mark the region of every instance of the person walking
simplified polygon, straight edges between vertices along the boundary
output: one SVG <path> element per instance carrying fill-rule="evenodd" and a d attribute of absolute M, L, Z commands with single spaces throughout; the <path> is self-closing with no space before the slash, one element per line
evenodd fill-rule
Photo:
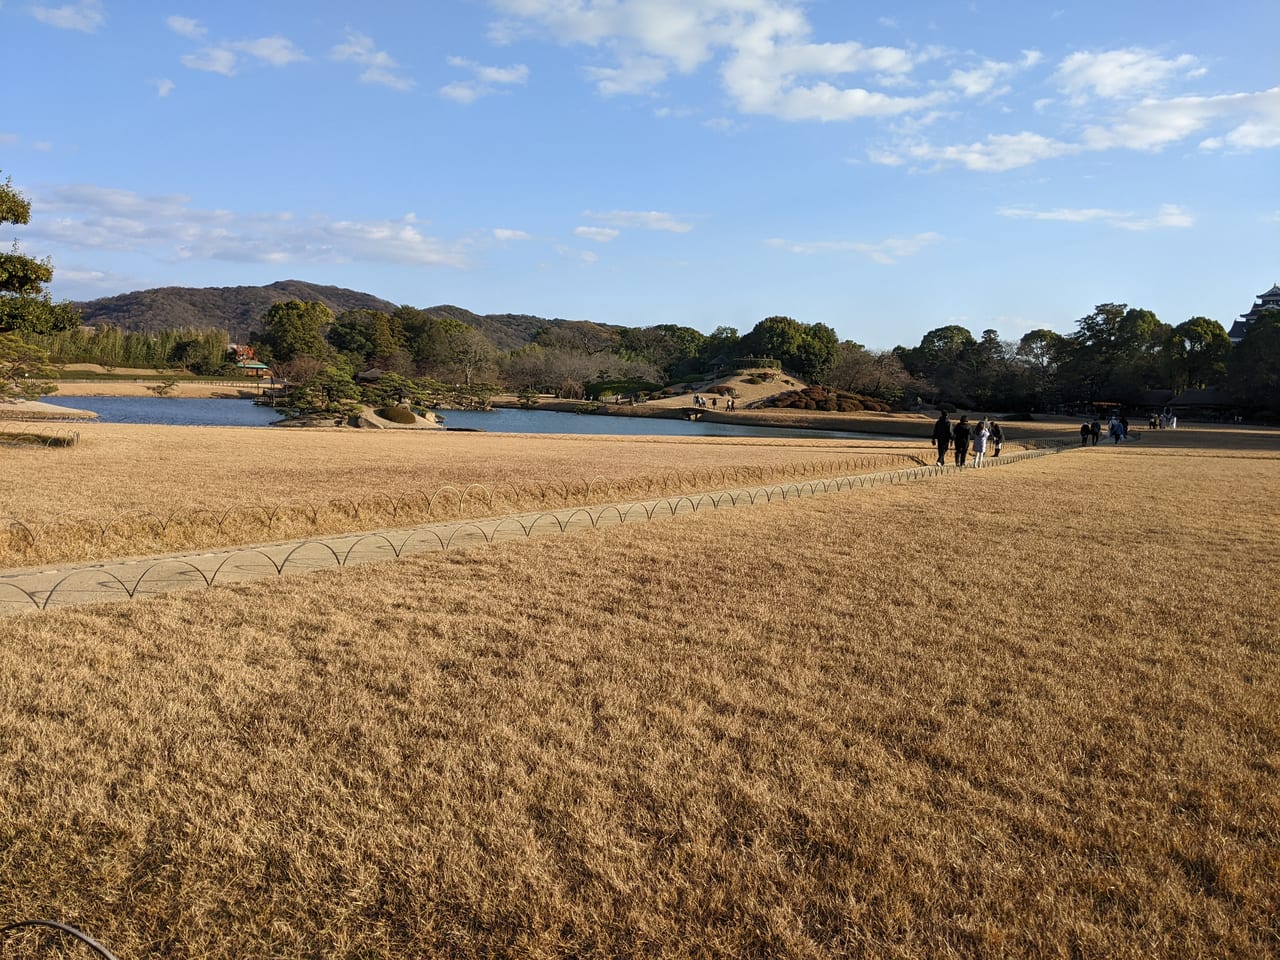
<path fill-rule="evenodd" d="M 1090 429 L 1092 445 L 1097 445 L 1101 434 L 1101 425 L 1099 419 L 1095 416 L 1090 425 Z"/>
<path fill-rule="evenodd" d="M 1109 433 L 1113 440 L 1113 444 L 1118 445 L 1122 437 L 1122 428 L 1120 422 L 1114 416 L 1110 419 L 1108 428 Z"/>
<path fill-rule="evenodd" d="M 990 435 L 988 422 L 985 417 L 974 425 L 972 433 L 973 462 L 972 467 L 977 468 L 982 466 L 985 456 L 988 440 Z"/>
<path fill-rule="evenodd" d="M 1091 435 L 1091 428 L 1089 422 L 1082 422 L 1080 430 L 1081 442 L 1081 446 L 1087 446 L 1089 443 Z"/>
<path fill-rule="evenodd" d="M 946 454 L 950 446 L 952 434 L 952 427 L 946 411 L 942 409 L 933 429 L 932 438 L 937 448 L 937 466 L 944 466 Z"/>
<path fill-rule="evenodd" d="M 972 430 L 966 416 L 962 415 L 959 420 L 953 428 L 954 460 L 956 466 L 964 468 L 972 436 Z"/>
<path fill-rule="evenodd" d="M 989 426 L 990 432 L 990 439 L 992 444 L 994 458 L 1000 456 L 1004 439 L 1002 429 L 997 422 L 991 421 Z"/>

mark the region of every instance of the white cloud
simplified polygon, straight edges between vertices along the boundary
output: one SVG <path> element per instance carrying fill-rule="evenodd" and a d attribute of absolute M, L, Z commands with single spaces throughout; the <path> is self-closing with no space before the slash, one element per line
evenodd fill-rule
<path fill-rule="evenodd" d="M 599 227 L 580 226 L 574 229 L 574 235 L 584 239 L 588 239 L 598 243 L 608 243 L 614 239 L 619 235 L 620 231 L 616 229 Z"/>
<path fill-rule="evenodd" d="M 689 74 L 719 56 L 722 84 L 743 112 L 770 115 L 790 120 L 835 120 L 903 114 L 937 101 L 939 94 L 899 98 L 865 86 L 836 84 L 836 78 L 862 73 L 881 87 L 900 84 L 927 54 L 891 47 L 868 47 L 856 42 L 810 43 L 811 28 L 801 7 L 785 0 L 615 0 L 607 3 L 585 3 L 580 0 L 493 0 L 510 18 L 492 27 L 492 38 L 507 43 L 533 28 L 541 28 L 562 43 L 586 45 L 612 53 L 617 65 L 589 67 L 587 73 L 602 94 L 646 93 L 673 71 Z"/>
<path fill-rule="evenodd" d="M 764 242 L 769 246 L 800 255 L 811 255 L 829 253 L 856 253 L 867 257 L 875 262 L 886 265 L 896 263 L 898 259 L 916 255 L 926 247 L 943 240 L 943 236 L 935 232 L 925 232 L 907 237 L 891 237 L 877 243 L 854 241 L 791 242 L 780 238 L 772 238 Z"/>
<path fill-rule="evenodd" d="M 669 213 L 657 211 L 629 211 L 619 210 L 604 212 L 595 212 L 588 210 L 582 214 L 590 218 L 616 227 L 633 228 L 680 233 L 686 233 L 693 230 L 693 224 L 681 220 Z"/>
<path fill-rule="evenodd" d="M 709 118 L 701 122 L 701 126 L 707 129 L 723 134 L 732 134 L 740 132 L 747 129 L 747 125 L 726 117 L 716 117 L 714 118 Z"/>
<path fill-rule="evenodd" d="M 348 31 L 345 42 L 332 48 L 330 55 L 332 60 L 354 62 L 366 67 L 360 76 L 361 82 L 380 85 L 401 91 L 408 91 L 416 85 L 414 81 L 400 74 L 400 65 L 387 53 L 378 49 L 371 38 L 358 32 Z"/>
<path fill-rule="evenodd" d="M 598 91 L 605 96 L 646 93 L 659 85 L 669 76 L 665 61 L 652 57 L 636 56 L 624 58 L 617 68 L 593 67 L 585 68 L 585 73 L 595 84 Z"/>
<path fill-rule="evenodd" d="M 232 50 L 222 47 L 206 48 L 196 53 L 183 55 L 179 60 L 183 65 L 190 69 L 201 71 L 218 73 L 228 77 L 234 75 L 237 64 L 236 54 Z"/>
<path fill-rule="evenodd" d="M 1067 57 L 1061 62 L 1055 75 L 1061 90 L 1075 101 L 1082 102 L 1091 96 L 1114 99 L 1138 96 L 1159 90 L 1171 79 L 1180 74 L 1191 76 L 1201 74 L 1196 57 L 1186 54 L 1170 59 L 1140 48 L 1129 48 L 1098 53 L 1078 52 Z"/>
<path fill-rule="evenodd" d="M 81 0 L 81 2 L 57 7 L 34 6 L 31 14 L 37 19 L 51 26 L 61 29 L 68 29 L 91 33 L 96 31 L 106 20 L 100 0 Z"/>
<path fill-rule="evenodd" d="M 280 36 L 271 36 L 252 39 L 219 43 L 182 56 L 179 61 L 189 69 L 216 73 L 226 76 L 234 76 L 242 54 L 276 67 L 283 67 L 293 63 L 307 61 L 308 57 L 287 38 Z"/>
<path fill-rule="evenodd" d="M 289 39 L 279 36 L 273 36 L 235 42 L 230 45 L 234 50 L 248 54 L 273 66 L 280 67 L 296 62 L 302 62 L 308 59 Z"/>
<path fill-rule="evenodd" d="M 1017 219 L 1030 219 L 1046 221 L 1085 222 L 1096 220 L 1108 220 L 1129 215 L 1106 209 L 1096 208 L 1060 208 L 1052 210 L 1039 211 L 1026 208 L 1002 207 L 998 212 L 1001 216 Z"/>
<path fill-rule="evenodd" d="M 1008 92 L 1008 86 L 1000 86 L 1004 81 L 1022 71 L 1038 64 L 1043 58 L 1037 50 L 1024 51 L 1021 60 L 1013 62 L 1002 62 L 987 60 L 974 69 L 953 71 L 948 82 L 966 96 L 973 97 L 991 94 L 1000 94 Z"/>
<path fill-rule="evenodd" d="M 0 132 L 0 145 L 14 145 L 18 143 L 20 139 L 18 135 L 10 133 Z"/>
<path fill-rule="evenodd" d="M 165 78 L 161 78 L 153 81 L 156 85 L 158 96 L 163 97 L 167 96 L 172 92 L 176 85 L 172 80 Z"/>
<path fill-rule="evenodd" d="M 1009 135 L 992 135 L 977 143 L 939 146 L 920 141 L 905 140 L 893 147 L 868 152 L 873 162 L 893 166 L 915 161 L 939 165 L 958 164 L 975 171 L 1000 172 L 1030 165 L 1045 159 L 1093 151 L 1124 150 L 1157 151 L 1216 127 L 1218 132 L 1200 139 L 1198 145 L 1203 151 L 1230 148 L 1242 151 L 1280 147 L 1280 86 L 1257 93 L 1226 94 L 1210 97 L 1149 98 L 1127 108 L 1107 122 L 1086 126 L 1078 143 L 1064 142 L 1026 131 Z"/>
<path fill-rule="evenodd" d="M 468 104 L 482 97 L 496 92 L 504 86 L 522 85 L 527 82 L 529 71 L 526 65 L 518 64 L 507 67 L 486 66 L 462 57 L 450 56 L 446 61 L 453 67 L 469 71 L 472 75 L 472 79 L 464 81 L 454 81 L 440 88 L 439 92 L 441 96 L 459 103 Z"/>
<path fill-rule="evenodd" d="M 1184 97 L 1162 100 L 1148 99 L 1130 108 L 1108 125 L 1096 125 L 1085 129 L 1084 142 L 1092 149 L 1125 148 L 1143 150 L 1157 150 L 1196 134 L 1213 124 L 1227 129 L 1210 139 L 1206 150 L 1225 144 L 1244 150 L 1280 146 L 1280 86 L 1260 93 L 1248 94 L 1231 94 L 1209 97 Z"/>
<path fill-rule="evenodd" d="M 339 220 L 321 216 L 298 218 L 287 212 L 252 214 L 193 208 L 187 195 L 145 196 L 124 190 L 82 185 L 57 187 L 32 203 L 41 212 L 32 235 L 75 248 L 148 252 L 161 260 L 218 259 L 239 262 L 288 263 L 338 263 L 355 261 L 464 268 L 468 263 L 465 242 L 451 242 L 424 234 L 412 213 L 397 220 Z"/>
<path fill-rule="evenodd" d="M 1143 217 L 1127 211 L 1119 211 L 1097 208 L 1062 208 L 1040 211 L 1026 208 L 1004 207 L 997 212 L 1002 216 L 1012 218 L 1077 223 L 1102 221 L 1115 228 L 1134 231 L 1169 228 L 1186 228 L 1195 225 L 1194 217 L 1177 204 L 1163 204 L 1154 216 Z"/>
<path fill-rule="evenodd" d="M 931 162 L 937 164 L 959 164 L 971 170 L 985 172 L 1001 172 L 1032 164 L 1038 161 L 1081 152 L 1082 147 L 1044 137 L 1038 134 L 1025 132 L 1012 135 L 990 135 L 983 141 L 970 144 L 939 147 L 920 142 L 907 144 L 891 151 L 877 151 L 870 154 L 872 161 L 886 165 L 897 165 L 910 161 Z"/>
<path fill-rule="evenodd" d="M 165 21 L 167 25 L 173 32 L 185 37 L 198 40 L 203 38 L 207 32 L 206 28 L 196 19 L 179 16 L 170 16 Z"/>
<path fill-rule="evenodd" d="M 1112 221 L 1112 225 L 1122 229 L 1133 231 L 1144 231 L 1153 229 L 1176 228 L 1187 228 L 1193 226 L 1195 222 L 1194 217 L 1177 205 L 1171 204 L 1166 204 L 1161 206 L 1157 214 L 1151 217 L 1122 219 Z"/>
<path fill-rule="evenodd" d="M 513 241 L 522 241 L 531 239 L 531 235 L 524 231 L 500 228 L 496 228 L 492 231 L 494 239 L 502 242 Z"/>

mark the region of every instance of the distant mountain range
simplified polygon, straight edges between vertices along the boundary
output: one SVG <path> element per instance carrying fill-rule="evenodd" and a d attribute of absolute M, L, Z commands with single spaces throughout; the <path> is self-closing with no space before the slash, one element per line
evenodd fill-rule
<path fill-rule="evenodd" d="M 262 329 L 261 318 L 274 303 L 291 300 L 320 301 L 337 315 L 356 308 L 391 313 L 398 305 L 367 293 L 295 280 L 285 280 L 261 286 L 213 287 L 208 288 L 166 287 L 139 291 L 77 303 L 85 326 L 112 325 L 131 332 L 152 332 L 172 328 L 218 328 L 227 330 L 233 341 L 242 341 Z M 579 325 L 570 321 L 515 314 L 479 315 L 451 304 L 424 308 L 425 313 L 460 320 L 484 333 L 501 351 L 515 349 L 532 342 L 539 333 L 548 328 Z"/>

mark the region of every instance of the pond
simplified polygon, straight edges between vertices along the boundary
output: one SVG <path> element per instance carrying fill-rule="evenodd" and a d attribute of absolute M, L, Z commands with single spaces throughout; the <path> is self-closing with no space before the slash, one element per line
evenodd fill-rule
<path fill-rule="evenodd" d="M 759 437 L 815 439 L 903 439 L 886 436 L 826 430 L 810 430 L 640 417 L 612 417 L 543 411 L 502 408 L 486 411 L 443 411 L 439 413 L 448 428 L 524 434 L 554 434 L 715 437 Z M 267 426 L 281 418 L 277 410 L 254 404 L 251 400 L 134 397 L 46 397 L 43 402 L 96 413 L 100 422 L 206 426 Z"/>
<path fill-rule="evenodd" d="M 255 405 L 251 400 L 135 397 L 63 397 L 51 396 L 43 398 L 41 402 L 98 413 L 98 422 L 204 426 L 266 426 L 281 419 L 280 413 L 269 407 Z"/>

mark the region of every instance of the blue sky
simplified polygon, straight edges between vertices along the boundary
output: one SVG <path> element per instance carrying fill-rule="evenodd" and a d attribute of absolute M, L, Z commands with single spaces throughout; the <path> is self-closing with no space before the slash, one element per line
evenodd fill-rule
<path fill-rule="evenodd" d="M 1280 1 L 857 3 L 852 0 L 406 0 L 361 4 L 283 0 L 188 5 L 147 0 L 0 0 L 0 30 L 10 107 L 0 115 L 0 169 L 34 202 L 31 225 L 3 228 L 0 240 L 54 261 L 56 298 L 83 299 L 158 286 L 254 285 L 292 278 L 353 288 L 419 308 L 449 302 L 480 313 L 511 312 L 629 325 L 733 326 L 744 332 L 769 314 L 822 323 L 873 349 L 915 344 L 926 331 L 953 322 L 1013 339 L 1041 326 L 1068 332 L 1101 301 L 1146 307 L 1171 324 L 1204 314 L 1228 326 L 1280 272 Z"/>

